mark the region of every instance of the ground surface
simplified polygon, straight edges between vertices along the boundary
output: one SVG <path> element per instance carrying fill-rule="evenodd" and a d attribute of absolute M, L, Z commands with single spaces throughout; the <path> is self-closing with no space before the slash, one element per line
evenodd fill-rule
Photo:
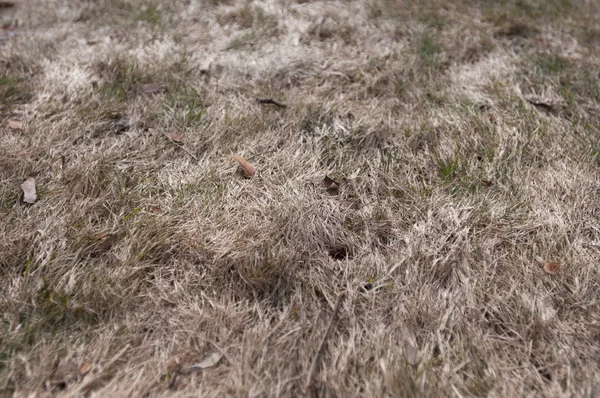
<path fill-rule="evenodd" d="M 600 53 L 600 14 L 595 1 L 363 1 L 341 2 L 281 1 L 21 1 L 0 4 L 0 395 L 121 396 L 298 396 L 302 393 L 339 294 L 346 293 L 319 358 L 309 390 L 322 397 L 434 396 L 591 396 L 600 389 Z M 256 167 L 256 176 L 244 180 L 231 153 L 240 154 Z M 20 185 L 28 177 L 36 178 L 37 202 L 26 205 Z M 202 370 L 185 372 L 185 367 L 209 358 L 220 361 Z M 256 103 L 256 98 L 274 98 L 288 107 Z M 556 274 L 545 273 L 543 263 L 553 261 L 559 264 Z M 324 187 L 325 175 L 340 185 Z"/>

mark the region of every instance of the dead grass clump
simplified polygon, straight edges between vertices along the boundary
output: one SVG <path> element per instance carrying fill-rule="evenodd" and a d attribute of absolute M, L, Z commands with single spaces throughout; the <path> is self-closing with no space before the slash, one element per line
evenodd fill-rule
<path fill-rule="evenodd" d="M 326 18 L 325 20 L 311 24 L 307 31 L 308 38 L 306 42 L 310 42 L 311 38 L 321 42 L 330 41 L 334 39 L 338 39 L 342 40 L 344 44 L 349 45 L 356 44 L 353 35 L 355 28 L 333 20 L 334 19 Z"/>
<path fill-rule="evenodd" d="M 259 6 L 253 6 L 249 4 L 245 4 L 245 5 L 231 10 L 217 16 L 217 20 L 219 24 L 224 25 L 232 24 L 237 26 L 242 29 L 252 29 L 250 28 L 269 30 L 276 28 L 278 23 L 276 17 L 265 12 L 264 9 Z"/>

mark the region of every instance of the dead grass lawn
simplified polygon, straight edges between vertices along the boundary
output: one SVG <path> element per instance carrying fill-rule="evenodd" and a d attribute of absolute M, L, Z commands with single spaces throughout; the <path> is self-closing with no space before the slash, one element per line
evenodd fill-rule
<path fill-rule="evenodd" d="M 187 396 L 303 396 L 309 371 L 339 294 L 346 294 L 320 356 L 309 393 L 322 397 L 518 397 L 592 397 L 600 387 L 600 9 L 595 1 L 539 0 L 497 1 L 303 1 L 11 0 L 0 5 L 0 396 L 126 397 Z M 23 204 L 20 184 L 29 177 L 36 178 L 38 199 L 34 205 Z M 239 153 L 256 167 L 256 176 L 244 180 L 230 154 Z M 183 371 L 215 352 L 222 356 L 218 363 L 198 372 Z M 555 275 L 544 272 L 544 261 L 561 264 Z M 257 103 L 255 98 L 274 98 L 288 107 Z M 338 190 L 322 186 L 325 175 L 339 183 Z M 23 121 L 23 130 L 8 128 L 8 120 Z"/>

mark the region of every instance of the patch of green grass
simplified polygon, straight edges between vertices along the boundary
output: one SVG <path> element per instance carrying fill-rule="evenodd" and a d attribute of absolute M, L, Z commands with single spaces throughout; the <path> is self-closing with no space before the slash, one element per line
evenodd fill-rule
<path fill-rule="evenodd" d="M 264 11 L 261 7 L 245 4 L 244 6 L 217 17 L 218 22 L 222 25 L 235 24 L 244 30 L 244 32 L 234 37 L 225 49 L 229 50 L 238 50 L 247 47 L 253 47 L 257 45 L 262 41 L 274 38 L 278 36 L 278 21 L 276 17 Z"/>
<path fill-rule="evenodd" d="M 6 213 L 10 211 L 19 201 L 20 196 L 16 192 L 9 190 L 4 191 L 0 195 L 0 210 Z"/>
<path fill-rule="evenodd" d="M 15 106 L 26 103 L 31 99 L 32 95 L 24 78 L 20 76 L 9 74 L 5 71 L 0 71 L 0 117 L 8 116 Z"/>
<path fill-rule="evenodd" d="M 533 61 L 538 71 L 543 74 L 550 73 L 554 74 L 559 73 L 565 70 L 571 66 L 568 60 L 556 54 L 551 54 L 549 55 L 538 55 L 533 58 Z"/>
<path fill-rule="evenodd" d="M 538 24 L 543 21 L 552 22 L 562 20 L 565 14 L 570 13 L 573 8 L 574 3 L 569 0 L 504 0 L 500 1 L 490 2 L 482 5 L 482 11 L 485 20 L 491 21 L 498 26 L 514 21 L 516 16 L 525 21 L 534 21 Z"/>
<path fill-rule="evenodd" d="M 158 10 L 157 6 L 153 4 L 149 4 L 138 14 L 138 19 L 153 26 L 160 27 L 162 23 L 162 14 L 160 10 Z"/>
<path fill-rule="evenodd" d="M 418 43 L 417 52 L 422 64 L 426 67 L 431 68 L 437 68 L 439 65 L 437 58 L 441 51 L 441 46 L 437 43 L 433 37 L 429 32 L 425 32 L 421 37 Z"/>
<path fill-rule="evenodd" d="M 460 171 L 460 165 L 461 159 L 459 155 L 460 153 L 460 145 L 456 151 L 454 155 L 446 158 L 440 158 L 436 153 L 436 160 L 438 167 L 439 174 L 442 179 L 444 183 L 449 183 L 453 181 L 458 175 Z"/>
<path fill-rule="evenodd" d="M 142 66 L 134 60 L 125 58 L 121 56 L 117 56 L 109 64 L 101 64 L 99 67 L 103 81 L 97 85 L 96 92 L 104 95 L 109 98 L 124 99 L 135 91 L 136 86 L 140 84 L 153 83 L 156 81 L 156 77 L 150 71 L 148 67 Z"/>
<path fill-rule="evenodd" d="M 216 170 L 212 170 L 209 174 L 199 181 L 182 185 L 175 194 L 175 203 L 179 203 L 183 206 L 190 201 L 191 198 L 208 210 L 219 206 L 227 189 L 227 183 L 220 178 Z"/>
<path fill-rule="evenodd" d="M 124 0 L 108 0 L 101 2 L 87 2 L 83 4 L 79 13 L 78 22 L 99 21 L 103 21 L 104 23 L 113 22 L 118 18 L 129 18 L 133 15 L 137 15 L 132 4 Z"/>
<path fill-rule="evenodd" d="M 242 29 L 248 29 L 252 28 L 259 29 L 269 29 L 277 26 L 277 18 L 273 15 L 266 13 L 262 7 L 245 4 L 240 7 L 223 14 L 217 15 L 217 22 L 221 25 L 235 24 Z"/>
<path fill-rule="evenodd" d="M 198 91 L 191 87 L 185 85 L 181 85 L 175 90 L 170 91 L 163 102 L 163 108 L 166 113 L 168 118 L 176 124 L 188 127 L 195 126 L 202 122 L 206 111 L 206 107 L 202 97 Z"/>
<path fill-rule="evenodd" d="M 425 5 L 420 11 L 420 15 L 418 16 L 418 20 L 432 29 L 438 30 L 444 28 L 448 23 L 446 17 L 442 15 L 439 9 L 439 6 Z"/>

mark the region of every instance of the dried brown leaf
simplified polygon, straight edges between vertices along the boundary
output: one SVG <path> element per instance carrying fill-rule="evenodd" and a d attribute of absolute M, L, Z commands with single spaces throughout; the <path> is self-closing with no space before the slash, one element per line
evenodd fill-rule
<path fill-rule="evenodd" d="M 21 187 L 24 193 L 24 196 L 23 201 L 31 204 L 35 202 L 37 197 L 36 190 L 35 179 L 31 177 L 30 177 L 21 184 Z"/>
<path fill-rule="evenodd" d="M 88 361 L 86 361 L 79 367 L 79 371 L 82 376 L 84 376 L 88 373 L 89 373 L 92 368 L 92 364 Z"/>
<path fill-rule="evenodd" d="M 328 192 L 336 194 L 340 191 L 339 190 L 340 184 L 339 183 L 328 176 L 325 176 L 323 180 L 323 186 L 325 187 Z"/>
<path fill-rule="evenodd" d="M 152 213 L 155 214 L 160 214 L 161 212 L 161 208 L 157 206 L 152 205 L 150 206 L 149 206 L 147 210 Z"/>
<path fill-rule="evenodd" d="M 545 272 L 552 275 L 557 273 L 560 267 L 561 266 L 557 263 L 553 262 L 545 262 L 543 267 Z"/>
<path fill-rule="evenodd" d="M 236 154 L 232 154 L 232 157 L 237 161 L 238 161 L 243 171 L 243 173 L 244 177 L 249 178 L 255 175 L 255 168 L 240 155 Z"/>
<path fill-rule="evenodd" d="M 174 143 L 181 144 L 183 143 L 183 138 L 181 134 L 179 132 L 175 131 L 170 131 L 168 134 L 168 136 Z"/>
<path fill-rule="evenodd" d="M 90 255 L 95 256 L 105 252 L 111 249 L 113 245 L 117 240 L 117 235 L 108 233 L 103 234 L 99 234 L 93 237 L 98 241 L 90 246 Z"/>
<path fill-rule="evenodd" d="M 213 366 L 217 364 L 222 357 L 222 353 L 214 352 L 205 357 L 203 360 L 195 364 L 182 368 L 181 371 L 183 373 L 188 373 L 205 369 Z"/>
<path fill-rule="evenodd" d="M 165 87 L 161 84 L 155 83 L 149 83 L 147 84 L 141 84 L 137 86 L 137 89 L 138 93 L 143 94 L 156 94 L 165 91 Z"/>
<path fill-rule="evenodd" d="M 21 121 L 15 120 L 9 120 L 8 123 L 8 125 L 10 129 L 19 130 L 23 130 L 23 124 Z"/>

